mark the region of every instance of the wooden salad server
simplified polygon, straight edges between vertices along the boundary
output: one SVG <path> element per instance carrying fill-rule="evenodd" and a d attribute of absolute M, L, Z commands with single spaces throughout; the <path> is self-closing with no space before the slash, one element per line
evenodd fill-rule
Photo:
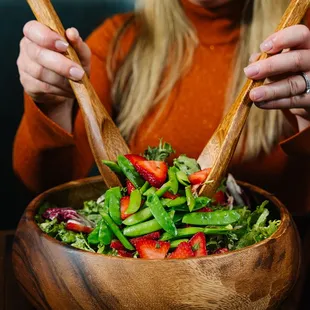
<path fill-rule="evenodd" d="M 102 159 L 116 160 L 117 156 L 121 154 L 125 154 L 130 152 L 128 147 L 121 135 L 118 129 L 101 102 L 96 93 L 86 74 L 85 74 L 81 82 L 69 81 L 78 102 L 84 121 L 89 143 L 95 160 L 101 175 L 104 181 L 108 187 L 119 186 L 120 182 L 116 175 L 108 167 L 102 163 Z M 62 36 L 66 38 L 64 28 L 50 0 L 27 0 L 37 20 Z M 76 52 L 70 45 L 65 55 L 75 63 L 81 64 Z"/>
<path fill-rule="evenodd" d="M 249 97 L 250 91 L 254 88 L 260 86 L 264 83 L 264 80 L 258 81 L 254 81 L 248 79 L 235 101 L 207 144 L 198 158 L 198 162 L 202 169 L 208 168 L 212 168 L 205 183 L 198 191 L 199 195 L 211 197 L 214 195 L 222 180 L 225 176 L 230 162 L 232 158 L 243 128 L 245 124 L 251 108 L 252 102 Z M 310 4 L 310 0 L 292 0 L 284 14 L 276 30 L 279 31 L 287 27 L 300 23 L 306 12 Z M 266 53 L 262 53 L 259 60 L 263 60 L 269 57 Z"/>

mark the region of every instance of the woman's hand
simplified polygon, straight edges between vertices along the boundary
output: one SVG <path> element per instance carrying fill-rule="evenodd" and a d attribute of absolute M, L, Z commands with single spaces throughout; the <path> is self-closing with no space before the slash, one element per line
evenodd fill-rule
<path fill-rule="evenodd" d="M 257 106 L 263 109 L 290 109 L 296 116 L 300 131 L 310 125 L 310 94 L 306 94 L 306 84 L 305 80 L 300 73 L 303 72 L 310 78 L 310 31 L 306 26 L 300 25 L 296 25 L 275 33 L 266 39 L 260 46 L 262 52 L 275 55 L 265 60 L 254 62 L 244 69 L 246 76 L 251 79 L 258 80 L 268 78 L 269 83 L 263 86 L 253 89 L 250 94 L 250 97 Z M 250 61 L 255 61 L 257 58 L 257 54 L 253 54 Z M 282 54 L 276 54 L 283 50 Z"/>
<path fill-rule="evenodd" d="M 90 68 L 90 62 L 91 54 L 90 50 L 80 37 L 78 32 L 75 28 L 71 28 L 66 31 L 67 40 L 75 49 L 81 61 L 83 67 L 66 58 L 63 54 L 68 49 L 68 44 L 66 40 L 59 35 L 37 21 L 30 21 L 23 28 L 24 36 L 20 43 L 20 53 L 17 62 L 21 84 L 23 85 L 25 92 L 31 96 L 45 114 L 52 119 L 67 131 L 71 132 L 72 128 L 72 110 L 74 99 L 74 95 L 67 79 L 71 79 L 75 81 L 81 80 L 86 71 L 88 75 Z"/>

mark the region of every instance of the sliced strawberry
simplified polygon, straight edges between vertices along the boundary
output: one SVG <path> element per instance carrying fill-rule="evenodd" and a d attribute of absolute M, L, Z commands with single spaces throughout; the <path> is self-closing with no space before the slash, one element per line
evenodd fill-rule
<path fill-rule="evenodd" d="M 226 197 L 224 192 L 223 191 L 220 191 L 216 192 L 214 196 L 213 195 L 213 199 L 217 202 L 215 203 L 222 205 L 226 203 Z"/>
<path fill-rule="evenodd" d="M 139 161 L 135 163 L 135 167 L 138 173 L 147 181 L 153 186 L 158 188 L 162 186 L 167 178 L 167 174 L 168 168 L 166 163 L 162 161 L 149 161 L 145 160 L 143 161 Z"/>
<path fill-rule="evenodd" d="M 132 191 L 136 190 L 135 189 L 134 185 L 130 182 L 131 181 L 127 179 L 126 182 L 127 191 L 128 195 L 130 195 Z"/>
<path fill-rule="evenodd" d="M 134 154 L 125 154 L 127 155 L 124 155 L 132 164 L 134 167 L 136 163 L 138 161 L 144 161 L 147 159 L 142 156 Z"/>
<path fill-rule="evenodd" d="M 146 239 L 142 239 L 136 242 L 136 248 L 139 254 L 140 258 L 151 259 L 164 259 L 169 250 L 170 246 L 170 242 L 152 240 Z"/>
<path fill-rule="evenodd" d="M 221 254 L 229 252 L 228 248 L 221 248 L 217 249 L 214 253 L 215 254 Z"/>
<path fill-rule="evenodd" d="M 119 249 L 118 251 L 117 249 L 117 256 L 124 257 L 132 257 L 133 255 L 132 253 L 125 250 L 123 250 Z"/>
<path fill-rule="evenodd" d="M 201 184 L 206 180 L 211 170 L 211 168 L 208 168 L 201 170 L 194 173 L 190 175 L 189 176 L 188 178 L 190 182 L 192 185 Z"/>
<path fill-rule="evenodd" d="M 178 246 L 174 252 L 173 251 L 169 257 L 170 258 L 178 258 L 176 259 L 185 258 L 194 257 L 195 255 L 191 247 L 188 242 L 181 242 Z"/>
<path fill-rule="evenodd" d="M 212 212 L 214 211 L 210 208 L 208 207 L 204 207 L 200 209 L 195 212 Z"/>
<path fill-rule="evenodd" d="M 160 237 L 160 232 L 158 231 L 156 232 L 155 232 L 139 237 L 130 239 L 130 241 L 135 247 L 136 245 L 136 243 L 141 240 L 145 239 L 152 240 L 158 240 Z"/>
<path fill-rule="evenodd" d="M 110 247 L 117 250 L 125 250 L 125 248 L 122 243 L 118 240 L 112 240 L 110 244 Z"/>
<path fill-rule="evenodd" d="M 177 194 L 173 194 L 169 192 L 167 192 L 161 197 L 174 200 L 175 199 L 181 196 Z"/>
<path fill-rule="evenodd" d="M 200 257 L 207 256 L 206 243 L 206 238 L 204 233 L 203 232 L 199 232 L 195 234 L 188 242 L 192 249 L 195 255 L 195 257 Z"/>
<path fill-rule="evenodd" d="M 121 215 L 121 219 L 124 220 L 132 214 L 125 214 L 125 213 L 129 206 L 130 198 L 129 196 L 125 196 L 121 198 L 120 203 Z"/>
<path fill-rule="evenodd" d="M 81 232 L 86 233 L 88 234 L 92 232 L 94 228 L 89 226 L 87 226 L 76 220 L 69 219 L 66 224 L 66 229 L 69 230 L 77 232 Z"/>

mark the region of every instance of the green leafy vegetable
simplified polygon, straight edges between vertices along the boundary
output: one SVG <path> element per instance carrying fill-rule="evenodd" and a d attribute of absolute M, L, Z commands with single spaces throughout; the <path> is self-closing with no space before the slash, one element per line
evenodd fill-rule
<path fill-rule="evenodd" d="M 181 155 L 176 159 L 174 159 L 174 166 L 178 168 L 180 171 L 184 172 L 187 176 L 191 174 L 200 170 L 200 168 L 196 160 L 192 158 L 190 158 L 185 155 Z"/>

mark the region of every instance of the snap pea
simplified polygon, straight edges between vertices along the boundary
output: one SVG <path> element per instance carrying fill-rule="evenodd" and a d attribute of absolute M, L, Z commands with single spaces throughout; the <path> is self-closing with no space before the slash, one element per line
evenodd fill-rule
<path fill-rule="evenodd" d="M 217 210 L 213 212 L 195 212 L 190 214 L 186 214 L 183 218 L 182 222 L 187 224 L 208 226 L 223 226 L 237 222 L 240 218 L 240 216 L 238 212 L 234 210 Z"/>
<path fill-rule="evenodd" d="M 107 166 L 114 172 L 120 175 L 123 174 L 121 169 L 118 164 L 112 161 L 104 160 L 101 161 Z"/>
<path fill-rule="evenodd" d="M 183 237 L 188 237 L 192 236 L 197 233 L 199 232 L 203 232 L 204 230 L 204 228 L 200 227 L 189 227 L 187 228 L 183 228 L 177 229 L 177 234 L 178 235 L 174 236 L 168 233 L 164 233 L 160 239 L 160 240 L 164 241 L 176 238 Z"/>
<path fill-rule="evenodd" d="M 176 172 L 176 176 L 179 183 L 185 186 L 191 185 L 190 184 L 190 182 L 185 172 L 179 170 L 179 171 Z"/>
<path fill-rule="evenodd" d="M 141 194 L 139 190 L 140 189 L 135 189 L 135 190 L 131 192 L 130 196 L 130 200 L 128 209 L 125 212 L 125 214 L 132 214 L 138 211 L 141 205 Z"/>
<path fill-rule="evenodd" d="M 101 219 L 96 226 L 96 227 L 88 236 L 88 243 L 91 244 L 96 245 L 101 244 L 108 245 L 111 243 L 113 235 L 111 231 L 104 221 Z"/>
<path fill-rule="evenodd" d="M 207 206 L 212 202 L 212 199 L 208 198 L 209 197 L 199 196 L 201 197 L 196 197 L 195 200 L 195 206 L 194 210 L 197 210 Z"/>
<path fill-rule="evenodd" d="M 150 184 L 146 181 L 143 186 L 142 186 L 140 190 L 141 194 L 145 194 L 144 193 L 150 186 Z"/>
<path fill-rule="evenodd" d="M 168 207 L 174 207 L 182 205 L 186 203 L 187 201 L 186 197 L 178 197 L 174 199 L 163 199 L 161 200 L 162 204 Z M 184 211 L 188 211 L 188 207 L 187 209 Z"/>
<path fill-rule="evenodd" d="M 163 228 L 161 226 L 156 219 L 153 219 L 146 222 L 141 223 L 131 226 L 124 228 L 123 233 L 125 236 L 132 237 L 136 237 L 140 236 L 157 231 Z M 173 218 L 174 216 L 174 211 L 170 211 L 169 214 L 170 218 Z"/>
<path fill-rule="evenodd" d="M 152 213 L 148 207 L 145 208 L 140 210 L 134 214 L 124 220 L 123 223 L 124 224 L 128 226 L 131 226 L 145 221 L 151 218 L 152 217 Z"/>
<path fill-rule="evenodd" d="M 146 204 L 150 209 L 154 217 L 163 229 L 167 232 L 173 235 L 176 235 L 177 233 L 176 227 L 173 221 L 168 214 L 161 203 L 159 197 L 155 194 L 151 195 L 150 194 L 147 198 Z"/>
<path fill-rule="evenodd" d="M 121 155 L 119 157 L 118 155 L 117 161 L 120 168 L 124 174 L 136 188 L 138 188 L 142 187 L 145 182 L 138 173 L 135 169 L 134 167 L 129 160 L 125 157 Z"/>
<path fill-rule="evenodd" d="M 170 167 L 168 170 L 168 176 L 170 188 L 169 191 L 170 191 L 174 194 L 177 194 L 178 190 L 178 181 L 176 175 L 176 174 L 178 170 L 176 167 Z"/>
<path fill-rule="evenodd" d="M 212 235 L 217 234 L 226 234 L 231 231 L 232 231 L 233 228 L 232 225 L 228 225 L 224 227 L 205 227 L 204 229 L 204 233 L 208 235 L 208 234 Z"/>
<path fill-rule="evenodd" d="M 161 186 L 161 188 L 157 190 L 155 194 L 156 194 L 157 197 L 160 197 L 164 195 L 171 187 L 170 181 L 167 182 Z"/>
<path fill-rule="evenodd" d="M 189 186 L 188 185 L 185 189 L 185 192 L 187 201 L 187 205 L 190 212 L 192 212 L 195 206 L 195 199 L 191 191 L 191 187 Z"/>
<path fill-rule="evenodd" d="M 156 192 L 156 188 L 154 187 L 152 187 L 150 188 L 143 193 L 144 196 L 146 196 L 154 194 Z"/>
<path fill-rule="evenodd" d="M 185 242 L 186 242 L 190 239 L 180 239 L 172 241 L 171 240 L 170 247 L 171 249 L 176 248 L 178 247 L 180 243 Z"/>
<path fill-rule="evenodd" d="M 130 242 L 128 240 L 123 234 L 119 228 L 113 221 L 111 217 L 106 213 L 102 212 L 101 214 L 103 218 L 103 219 L 112 231 L 114 234 L 123 245 L 126 249 L 130 250 L 134 250 L 134 248 Z"/>
<path fill-rule="evenodd" d="M 106 191 L 105 196 L 104 209 L 108 208 L 109 212 L 109 214 L 113 220 L 117 225 L 121 225 L 122 224 L 120 206 L 120 200 L 122 196 L 121 194 L 120 187 L 114 187 Z"/>

